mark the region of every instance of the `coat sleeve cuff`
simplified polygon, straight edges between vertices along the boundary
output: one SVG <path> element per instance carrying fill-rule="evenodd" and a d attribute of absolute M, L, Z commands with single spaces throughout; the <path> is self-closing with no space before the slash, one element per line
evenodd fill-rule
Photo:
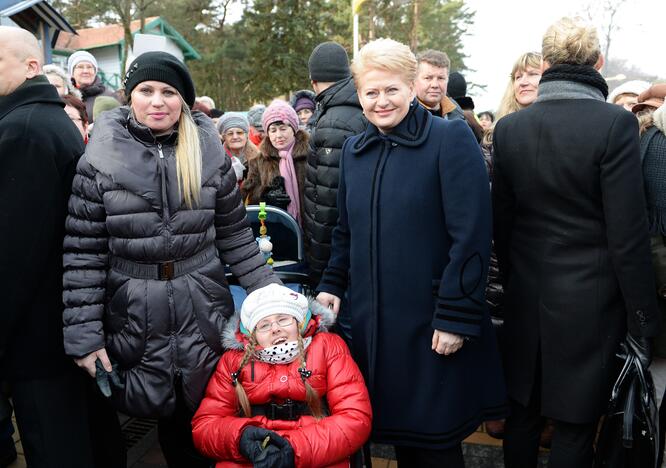
<path fill-rule="evenodd" d="M 466 337 L 475 338 L 479 337 L 481 333 L 481 325 L 482 315 L 475 316 L 470 314 L 443 309 L 439 308 L 435 313 L 432 322 L 432 327 L 438 330 L 459 335 Z"/>

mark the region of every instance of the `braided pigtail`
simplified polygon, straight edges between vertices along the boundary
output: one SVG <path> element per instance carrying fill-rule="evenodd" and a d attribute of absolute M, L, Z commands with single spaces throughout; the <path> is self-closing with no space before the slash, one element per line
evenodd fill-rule
<path fill-rule="evenodd" d="M 308 405 L 313 416 L 317 419 L 322 419 L 324 416 L 321 407 L 321 401 L 317 393 L 306 380 L 311 376 L 312 372 L 307 369 L 305 355 L 303 339 L 299 332 L 297 338 L 297 343 L 301 367 L 298 369 L 306 391 L 306 402 Z"/>
<path fill-rule="evenodd" d="M 245 349 L 244 354 L 239 366 L 238 370 L 231 374 L 232 381 L 237 397 L 242 415 L 246 417 L 251 417 L 251 406 L 246 393 L 239 379 L 243 367 L 253 358 L 257 344 L 256 337 L 253 332 L 249 339 L 249 342 Z"/>

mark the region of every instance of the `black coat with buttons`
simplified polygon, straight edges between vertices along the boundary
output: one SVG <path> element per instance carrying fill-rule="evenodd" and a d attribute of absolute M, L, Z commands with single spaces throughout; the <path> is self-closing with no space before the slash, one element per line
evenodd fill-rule
<path fill-rule="evenodd" d="M 638 125 L 634 116 L 619 107 L 592 99 L 560 99 L 538 102 L 523 111 L 502 118 L 497 124 L 494 136 L 493 195 L 496 248 L 505 283 L 503 359 L 509 397 L 527 405 L 534 385 L 540 385 L 541 411 L 544 416 L 573 423 L 592 422 L 603 412 L 609 397 L 610 386 L 617 375 L 615 354 L 627 331 L 641 336 L 654 336 L 658 327 L 639 151 Z"/>

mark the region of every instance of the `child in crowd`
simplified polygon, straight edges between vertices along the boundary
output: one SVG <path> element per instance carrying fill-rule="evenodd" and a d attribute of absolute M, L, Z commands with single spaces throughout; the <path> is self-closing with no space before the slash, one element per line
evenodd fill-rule
<path fill-rule="evenodd" d="M 230 319 L 224 338 L 225 347 L 229 350 L 222 357 L 206 391 L 206 395 L 193 419 L 193 435 L 195 444 L 202 453 L 218 462 L 216 468 L 236 466 L 279 467 L 349 467 L 349 457 L 360 449 L 369 436 L 371 428 L 371 406 L 363 378 L 342 338 L 326 331 L 334 322 L 333 312 L 282 285 L 272 284 L 250 294 L 242 305 L 241 312 Z"/>

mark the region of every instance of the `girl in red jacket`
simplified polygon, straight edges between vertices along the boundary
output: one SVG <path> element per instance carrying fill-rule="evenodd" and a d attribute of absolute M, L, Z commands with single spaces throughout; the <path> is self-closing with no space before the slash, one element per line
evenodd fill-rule
<path fill-rule="evenodd" d="M 230 319 L 224 338 L 225 347 L 230 350 L 223 355 L 207 388 L 206 395 L 193 419 L 193 436 L 196 447 L 205 455 L 218 461 L 216 468 L 241 466 L 270 467 L 348 467 L 350 456 L 361 448 L 369 436 L 371 428 L 371 409 L 368 394 L 361 373 L 341 338 L 325 331 L 334 321 L 333 312 L 283 286 L 273 284 L 251 293 L 243 303 L 240 314 Z"/>

